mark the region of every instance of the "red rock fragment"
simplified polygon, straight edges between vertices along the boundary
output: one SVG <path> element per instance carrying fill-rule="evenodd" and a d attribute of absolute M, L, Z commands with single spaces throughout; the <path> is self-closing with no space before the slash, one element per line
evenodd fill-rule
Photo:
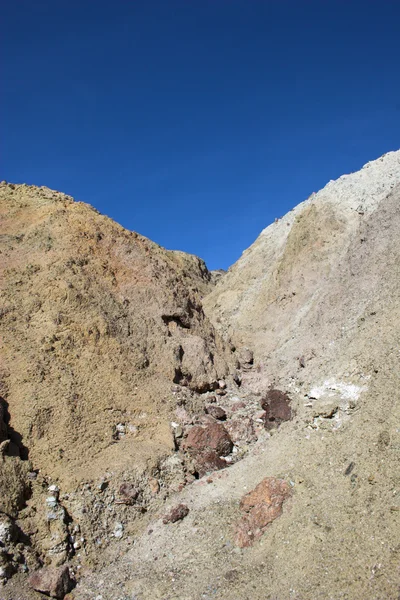
<path fill-rule="evenodd" d="M 126 504 L 133 504 L 136 499 L 137 499 L 139 492 L 132 484 L 125 482 L 120 485 L 119 492 L 122 501 Z"/>
<path fill-rule="evenodd" d="M 204 427 L 198 426 L 191 427 L 186 439 L 182 442 L 182 449 L 195 452 L 203 452 L 208 450 L 212 450 L 217 453 L 218 456 L 227 456 L 231 451 L 233 446 L 232 441 L 228 433 L 221 423 L 212 423 Z"/>
<path fill-rule="evenodd" d="M 214 451 L 205 451 L 207 452 L 197 454 L 195 461 L 195 467 L 199 477 L 203 477 L 205 475 L 213 472 L 217 470 L 223 469 L 227 467 L 226 461 L 222 458 Z"/>
<path fill-rule="evenodd" d="M 236 402 L 232 404 L 231 409 L 232 412 L 236 412 L 246 407 L 246 406 L 245 402 L 241 401 L 236 401 Z"/>
<path fill-rule="evenodd" d="M 189 509 L 186 505 L 182 504 L 180 504 L 171 509 L 171 510 L 168 514 L 164 516 L 163 520 L 163 524 L 174 523 L 186 517 L 189 513 Z"/>
<path fill-rule="evenodd" d="M 32 588 L 37 591 L 47 595 L 53 598 L 62 599 L 73 588 L 73 580 L 71 579 L 68 567 L 64 566 L 57 568 L 43 568 L 33 573 L 29 578 L 29 583 Z"/>
<path fill-rule="evenodd" d="M 271 477 L 263 479 L 254 490 L 244 496 L 240 503 L 240 509 L 246 513 L 241 519 L 237 525 L 235 535 L 235 544 L 240 547 L 244 547 L 251 546 L 255 540 L 261 537 L 267 526 L 274 520 L 281 515 L 283 502 L 290 496 L 290 486 L 283 480 Z"/>
<path fill-rule="evenodd" d="M 265 411 L 265 426 L 267 430 L 277 425 L 279 426 L 282 422 L 290 420 L 292 417 L 292 411 L 290 405 L 291 401 L 289 397 L 286 393 L 276 389 L 270 389 L 267 393 L 266 397 L 261 400 L 261 406 Z"/>

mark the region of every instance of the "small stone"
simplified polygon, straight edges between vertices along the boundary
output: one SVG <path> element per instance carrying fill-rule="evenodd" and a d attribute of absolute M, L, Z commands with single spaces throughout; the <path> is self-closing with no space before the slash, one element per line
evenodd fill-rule
<path fill-rule="evenodd" d="M 124 529 L 123 524 L 119 522 L 118 521 L 115 525 L 113 532 L 113 536 L 118 539 L 120 539 L 123 537 L 123 533 Z"/>
<path fill-rule="evenodd" d="M 13 541 L 14 541 L 16 535 L 15 526 L 12 520 L 6 515 L 0 513 L 0 544 L 4 546 Z"/>
<path fill-rule="evenodd" d="M 254 357 L 253 353 L 249 348 L 245 347 L 239 349 L 237 358 L 239 362 L 239 366 L 244 370 L 250 369 L 253 365 L 254 361 Z"/>
<path fill-rule="evenodd" d="M 209 405 L 205 407 L 205 412 L 213 417 L 218 420 L 225 421 L 227 416 L 226 413 L 221 407 L 213 405 Z"/>
<path fill-rule="evenodd" d="M 177 426 L 173 428 L 173 434 L 175 439 L 179 439 L 182 438 L 183 434 L 183 428 L 181 425 L 177 425 Z"/>
<path fill-rule="evenodd" d="M 186 505 L 182 504 L 178 504 L 180 505 L 175 506 L 168 514 L 164 516 L 163 520 L 163 524 L 174 523 L 185 518 L 189 513 L 189 509 Z"/>
<path fill-rule="evenodd" d="M 225 389 L 227 386 L 226 382 L 222 379 L 218 381 L 219 388 L 221 389 Z"/>
<path fill-rule="evenodd" d="M 246 405 L 244 401 L 237 401 L 232 404 L 231 409 L 232 412 L 236 412 L 246 407 Z"/>
<path fill-rule="evenodd" d="M 338 410 L 339 406 L 338 401 L 333 398 L 327 397 L 323 397 L 318 399 L 313 400 L 312 405 L 311 405 L 313 417 L 331 418 L 335 415 Z"/>
<path fill-rule="evenodd" d="M 266 414 L 265 419 L 265 426 L 267 430 L 275 426 L 279 426 L 282 422 L 290 420 L 292 417 L 292 411 L 290 405 L 291 401 L 288 395 L 280 390 L 274 389 L 270 389 L 267 393 L 265 398 L 261 399 L 261 406 L 265 411 Z"/>
<path fill-rule="evenodd" d="M 258 423 L 264 423 L 265 421 L 266 415 L 265 411 L 261 410 L 263 411 L 258 411 L 258 412 L 254 414 L 254 420 Z"/>
<path fill-rule="evenodd" d="M 233 375 L 233 379 L 235 383 L 239 386 L 241 385 L 242 377 L 240 373 L 236 372 Z"/>
<path fill-rule="evenodd" d="M 153 496 L 157 494 L 160 490 L 160 485 L 158 480 L 154 478 L 150 478 L 149 480 L 149 484 L 151 493 Z"/>
<path fill-rule="evenodd" d="M 34 590 L 41 592 L 54 598 L 62 599 L 72 589 L 73 584 L 68 567 L 63 566 L 58 568 L 44 568 L 37 571 L 32 574 L 29 579 L 29 583 Z"/>
<path fill-rule="evenodd" d="M 125 482 L 120 485 L 119 489 L 119 493 L 121 497 L 121 498 L 125 503 L 126 504 L 133 504 L 136 499 L 137 499 L 139 492 L 136 488 L 136 487 L 129 483 Z"/>
<path fill-rule="evenodd" d="M 58 504 L 58 500 L 56 496 L 50 496 L 46 498 L 46 503 L 49 508 L 55 508 Z"/>
<path fill-rule="evenodd" d="M 195 426 L 190 429 L 187 437 L 182 444 L 182 448 L 185 450 L 191 450 L 195 452 L 203 452 L 207 450 L 213 450 L 220 456 L 226 456 L 231 452 L 233 444 L 231 439 L 228 433 L 222 424 L 218 423 L 212 423 L 205 427 Z"/>
<path fill-rule="evenodd" d="M 48 492 L 55 496 L 59 494 L 60 489 L 57 485 L 53 484 L 48 487 Z"/>

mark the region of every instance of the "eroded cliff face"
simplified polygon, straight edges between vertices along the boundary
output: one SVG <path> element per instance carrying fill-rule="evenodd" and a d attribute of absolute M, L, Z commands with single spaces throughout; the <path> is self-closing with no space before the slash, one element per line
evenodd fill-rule
<path fill-rule="evenodd" d="M 181 252 L 167 251 L 142 236 L 124 229 L 89 206 L 50 189 L 2 183 L 0 187 L 1 258 L 0 285 L 1 320 L 0 379 L 3 417 L 0 443 L 10 438 L 1 468 L 2 486 L 0 509 L 14 517 L 24 503 L 22 498 L 34 494 L 30 502 L 46 521 L 46 505 L 42 496 L 52 482 L 60 488 L 72 521 L 83 507 L 72 499 L 85 482 L 95 486 L 113 479 L 117 486 L 125 480 L 142 479 L 142 495 L 153 498 L 148 480 L 176 448 L 170 423 L 177 405 L 175 386 L 182 388 L 189 404 L 202 403 L 200 394 L 219 386 L 217 381 L 230 373 L 230 352 L 203 313 L 201 298 L 210 288 L 210 275 L 201 259 Z M 56 562 L 66 558 L 65 532 L 51 533 L 57 542 L 45 541 L 48 531 L 37 515 L 27 529 L 44 529 L 37 534 L 45 556 L 56 556 Z M 31 481 L 27 483 L 27 458 L 31 464 Z"/>
<path fill-rule="evenodd" d="M 253 349 L 260 372 L 276 377 L 316 375 L 323 361 L 333 361 L 337 371 L 351 372 L 359 362 L 372 361 L 380 341 L 385 345 L 381 335 L 391 320 L 392 311 L 397 310 L 399 239 L 400 152 L 392 152 L 367 165 L 360 171 L 333 181 L 263 231 L 255 242 L 220 281 L 204 301 L 205 311 L 221 333 L 231 336 L 237 345 L 245 344 Z"/>

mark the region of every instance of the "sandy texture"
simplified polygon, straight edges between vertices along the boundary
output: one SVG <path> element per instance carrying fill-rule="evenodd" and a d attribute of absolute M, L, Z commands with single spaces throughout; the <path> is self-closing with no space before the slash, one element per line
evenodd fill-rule
<path fill-rule="evenodd" d="M 61 279 L 48 278 L 53 268 L 51 260 L 34 273 L 38 283 L 20 298 L 19 287 L 25 285 L 28 256 L 18 249 L 34 237 L 7 242 L 8 269 L 2 291 L 8 307 L 5 314 L 5 385 L 12 427 L 21 434 L 32 458 L 64 485 L 81 476 L 82 486 L 65 499 L 62 490 L 55 510 L 71 506 L 74 525 L 85 527 L 95 544 L 96 528 L 102 532 L 95 557 L 82 546 L 69 560 L 78 584 L 69 596 L 75 600 L 287 600 L 398 600 L 400 587 L 400 410 L 399 406 L 400 272 L 400 152 L 390 154 L 327 186 L 263 232 L 256 242 L 217 284 L 203 302 L 209 321 L 204 316 L 199 298 L 208 290 L 209 276 L 197 259 L 167 253 L 147 240 L 131 235 L 85 206 L 66 200 L 69 230 L 75 231 L 76 218 L 85 213 L 83 232 L 91 231 L 91 219 L 100 225 L 101 241 L 92 240 L 94 257 L 104 243 L 103 260 L 114 265 L 110 281 L 97 264 L 65 267 Z M 146 334 L 139 327 L 132 347 L 116 325 L 107 333 L 114 320 L 96 312 L 103 297 L 116 298 L 122 285 L 124 299 L 134 277 L 143 277 L 156 255 L 157 261 L 145 307 L 142 295 L 128 322 L 147 322 Z M 87 284 L 90 302 L 74 300 L 68 317 L 82 337 L 73 337 L 78 349 L 67 355 L 58 340 L 46 340 L 54 350 L 41 347 L 32 324 L 54 322 L 53 308 L 64 280 L 80 288 Z M 182 471 L 182 449 L 206 444 L 204 430 L 221 433 L 223 425 L 234 445 L 230 455 L 216 458 L 232 466 L 195 478 L 194 471 Z M 63 365 L 73 365 L 83 391 L 73 418 L 66 419 L 65 385 L 57 387 Z M 103 479 L 108 465 L 132 486 L 125 489 L 146 508 L 139 515 L 136 503 L 112 504 L 110 499 L 119 489 L 111 472 Z M 33 599 L 22 575 L 16 574 L 0 592 L 0 600 Z M 40 397 L 45 409 L 58 408 L 51 427 L 59 427 L 65 458 L 56 458 L 53 446 L 60 447 L 45 418 L 36 423 Z M 242 530 L 247 544 L 236 544 L 246 498 L 256 498 L 252 535 Z M 9 202 L 6 213 L 11 223 L 33 222 L 31 200 L 17 212 Z M 211 327 L 210 320 L 229 346 L 233 340 L 239 387 L 227 376 L 231 355 Z M 29 264 L 42 265 L 54 248 L 36 250 L 30 241 Z M 166 312 L 165 305 L 189 294 L 198 308 L 194 310 L 180 301 Z M 97 347 L 86 330 L 96 317 L 100 336 Z M 124 245 L 132 239 L 135 262 L 122 261 Z M 177 335 L 183 349 L 183 336 L 191 336 L 183 352 L 169 353 Z M 170 457 L 155 468 L 143 458 L 163 454 Z M 103 414 L 99 408 L 109 406 L 110 389 L 119 412 Z M 225 376 L 227 383 L 209 391 L 216 377 Z M 52 200 L 39 210 L 54 211 L 59 202 Z M 86 485 L 79 466 L 81 459 L 91 483 Z M 20 324 L 25 310 L 30 315 L 29 328 Z M 34 313 L 27 299 L 34 305 L 35 293 L 42 304 Z M 81 239 L 75 237 L 63 246 L 64 253 Z M 125 396 L 135 383 L 135 403 Z M 178 519 L 164 519 L 181 505 Z M 39 360 L 45 376 L 37 382 L 37 367 Z M 171 377 L 180 380 L 167 397 Z M 172 288 L 167 281 L 173 265 L 175 269 Z M 28 390 L 35 390 L 36 404 L 29 400 Z M 215 417 L 202 409 L 216 406 Z M 135 418 L 144 412 L 150 416 L 141 422 Z M 208 350 L 199 362 L 199 347 Z M 33 486 L 45 485 L 39 475 Z M 213 367 L 206 361 L 211 348 Z M 112 378 L 110 364 L 118 366 Z M 128 424 L 139 428 L 128 433 Z M 188 389 L 195 380 L 196 391 Z"/>
<path fill-rule="evenodd" d="M 0 509 L 14 516 L 25 494 L 27 459 L 33 472 L 29 486 L 33 495 L 25 514 L 24 529 L 28 531 L 46 559 L 57 564 L 63 562 L 72 549 L 68 540 L 75 526 L 79 527 L 87 545 L 95 544 L 100 530 L 113 531 L 113 510 L 102 516 L 102 503 L 91 491 L 107 479 L 108 494 L 116 493 L 122 481 L 138 482 L 143 497 L 153 499 L 149 476 L 158 477 L 163 464 L 175 447 L 170 424 L 177 401 L 172 391 L 175 384 L 184 384 L 188 399 L 195 403 L 197 392 L 218 387 L 217 381 L 229 373 L 229 353 L 204 314 L 200 298 L 209 288 L 210 276 L 201 259 L 183 253 L 166 251 L 142 236 L 124 229 L 89 206 L 48 189 L 2 183 L 0 187 L 1 256 L 0 269 L 0 395 L 9 419 L 8 427 L 16 456 L 6 456 L 0 468 L 1 496 Z M 57 507 L 46 500 L 48 486 L 53 483 L 60 488 Z M 49 521 L 49 505 L 56 517 Z"/>

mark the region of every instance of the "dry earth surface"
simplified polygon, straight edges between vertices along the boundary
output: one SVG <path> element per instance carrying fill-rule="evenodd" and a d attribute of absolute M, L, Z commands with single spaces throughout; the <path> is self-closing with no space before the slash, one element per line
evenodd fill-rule
<path fill-rule="evenodd" d="M 177 252 L 169 252 L 137 234 L 129 232 L 82 203 L 48 189 L 2 183 L 0 187 L 1 250 L 0 347 L 0 554 L 1 600 L 30 600 L 47 597 L 33 590 L 27 576 L 43 567 L 67 565 L 76 583 L 66 600 L 343 599 L 399 600 L 400 594 L 400 411 L 399 406 L 400 302 L 400 152 L 393 152 L 326 186 L 266 229 L 227 274 L 210 274 L 200 259 Z"/>

